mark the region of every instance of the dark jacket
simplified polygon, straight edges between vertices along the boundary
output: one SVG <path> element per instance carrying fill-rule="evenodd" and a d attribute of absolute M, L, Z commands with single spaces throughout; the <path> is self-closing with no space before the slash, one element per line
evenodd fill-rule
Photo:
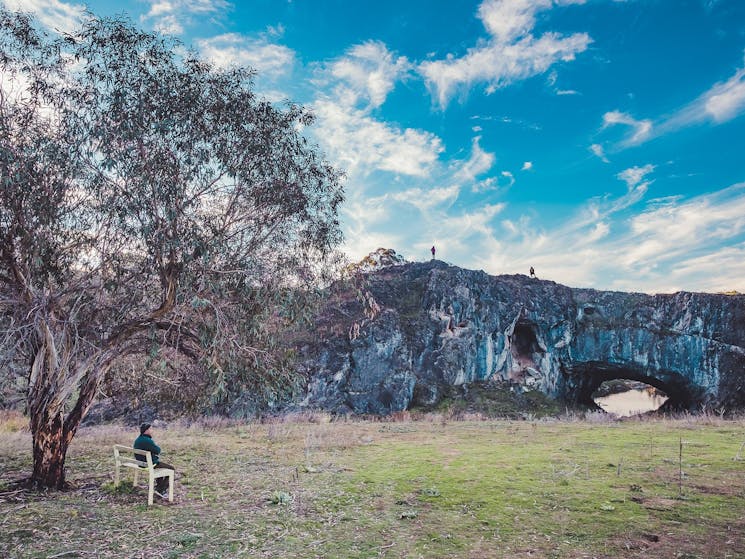
<path fill-rule="evenodd" d="M 159 463 L 159 454 L 161 451 L 160 447 L 156 445 L 150 435 L 141 434 L 135 441 L 133 445 L 135 449 L 150 451 L 152 456 L 152 461 L 154 465 Z M 140 461 L 146 462 L 145 456 L 140 454 L 135 453 L 135 458 Z"/>

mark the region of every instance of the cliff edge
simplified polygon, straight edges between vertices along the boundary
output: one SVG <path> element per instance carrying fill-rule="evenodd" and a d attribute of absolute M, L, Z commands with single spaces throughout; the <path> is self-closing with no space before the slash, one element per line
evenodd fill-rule
<path fill-rule="evenodd" d="M 326 301 L 315 317 L 314 328 L 297 347 L 308 382 L 303 406 L 341 412 L 385 414 L 418 406 L 434 406 L 449 387 L 480 381 L 508 381 L 521 388 L 538 390 L 549 396 L 569 403 L 590 404 L 592 394 L 603 381 L 620 378 L 642 381 L 666 391 L 674 408 L 694 409 L 704 405 L 729 409 L 745 407 L 745 296 L 681 292 L 663 295 L 573 289 L 556 283 L 520 275 L 491 276 L 481 271 L 466 270 L 434 260 L 424 263 L 407 263 L 358 274 L 331 287 Z"/>

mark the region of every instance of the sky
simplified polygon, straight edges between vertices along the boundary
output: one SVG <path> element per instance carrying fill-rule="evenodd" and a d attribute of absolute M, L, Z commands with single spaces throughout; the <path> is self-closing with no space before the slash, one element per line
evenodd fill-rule
<path fill-rule="evenodd" d="M 410 261 L 428 261 L 433 244 L 439 260 L 492 274 L 527 274 L 532 265 L 538 277 L 577 287 L 654 293 L 745 290 L 745 0 L 233 0 L 0 0 L 8 8 L 34 12 L 45 27 L 72 30 L 87 9 L 98 16 L 127 14 L 139 27 L 173 35 L 217 66 L 245 65 L 257 70 L 256 90 L 278 104 L 288 99 L 311 108 L 318 120 L 307 132 L 336 167 L 345 170 L 346 201 L 341 210 L 345 252 L 353 262 L 380 247 L 393 249 Z"/>

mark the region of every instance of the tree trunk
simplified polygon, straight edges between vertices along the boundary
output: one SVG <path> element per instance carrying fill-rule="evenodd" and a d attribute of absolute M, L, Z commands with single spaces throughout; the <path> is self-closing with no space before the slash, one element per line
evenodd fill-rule
<path fill-rule="evenodd" d="M 67 436 L 61 413 L 49 422 L 40 422 L 32 432 L 33 436 L 33 455 L 34 465 L 31 481 L 32 485 L 38 488 L 46 487 L 50 488 L 63 489 L 65 485 L 65 461 L 68 448 L 71 437 Z"/>
<path fill-rule="evenodd" d="M 41 320 L 37 329 L 36 350 L 30 372 L 27 402 L 33 442 L 33 472 L 30 485 L 39 488 L 50 488 L 63 489 L 65 485 L 65 463 L 68 447 L 93 400 L 97 390 L 100 377 L 106 369 L 97 358 L 101 356 L 100 352 L 88 357 L 75 355 L 76 347 L 62 327 L 59 332 L 54 332 L 48 325 L 50 321 Z M 66 405 L 77 391 L 77 400 L 69 413 L 65 414 Z"/>

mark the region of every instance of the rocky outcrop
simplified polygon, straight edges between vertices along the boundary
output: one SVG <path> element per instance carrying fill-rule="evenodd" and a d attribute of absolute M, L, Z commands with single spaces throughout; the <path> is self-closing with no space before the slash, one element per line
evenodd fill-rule
<path fill-rule="evenodd" d="M 309 380 L 303 405 L 341 412 L 385 414 L 418 405 L 432 405 L 440 399 L 446 387 L 479 381 L 507 381 L 571 403 L 590 403 L 592 394 L 603 381 L 619 378 L 639 380 L 660 388 L 671 397 L 668 405 L 685 408 L 708 406 L 742 407 L 745 403 L 745 296 L 687 293 L 656 295 L 576 289 L 525 276 L 491 276 L 483 272 L 466 270 L 434 261 L 388 267 L 335 284 L 316 318 L 314 331 L 299 347 L 303 371 Z"/>

